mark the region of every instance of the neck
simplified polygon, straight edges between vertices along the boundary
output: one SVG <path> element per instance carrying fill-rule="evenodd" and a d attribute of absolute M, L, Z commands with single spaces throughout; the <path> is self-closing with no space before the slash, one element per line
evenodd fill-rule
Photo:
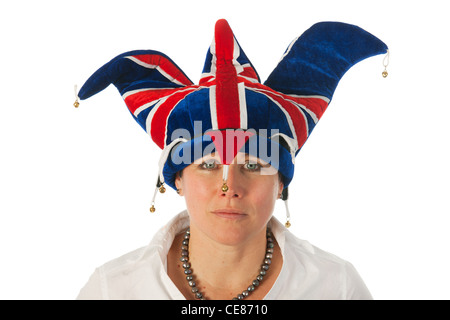
<path fill-rule="evenodd" d="M 226 245 L 213 240 L 191 225 L 190 231 L 189 252 L 189 257 L 196 280 L 198 288 L 206 294 L 207 298 L 216 299 L 229 299 L 246 289 L 251 283 L 260 270 L 261 263 L 263 262 L 266 250 L 266 227 L 259 232 L 244 242 L 236 245 Z"/>

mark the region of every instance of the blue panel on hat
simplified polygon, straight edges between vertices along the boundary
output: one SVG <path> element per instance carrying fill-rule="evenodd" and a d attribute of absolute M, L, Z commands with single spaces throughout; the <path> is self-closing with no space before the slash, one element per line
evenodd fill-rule
<path fill-rule="evenodd" d="M 284 57 L 266 80 L 265 85 L 286 94 L 311 95 L 319 95 L 324 96 L 331 100 L 339 81 L 348 69 L 360 61 L 374 55 L 386 53 L 388 48 L 382 41 L 366 31 L 356 26 L 338 22 L 322 22 L 314 25 L 305 32 L 288 47 Z"/>
<path fill-rule="evenodd" d="M 176 172 L 183 169 L 199 156 L 212 141 L 202 135 L 209 130 L 242 129 L 256 131 L 257 138 L 264 137 L 258 144 L 257 152 L 261 159 L 271 162 L 284 176 L 285 187 L 291 181 L 293 174 L 293 159 L 306 141 L 329 104 L 338 83 L 347 70 L 360 61 L 368 57 L 387 52 L 387 46 L 377 38 L 357 26 L 336 22 L 325 22 L 316 24 L 291 43 L 277 66 L 263 85 L 255 69 L 245 54 L 225 20 L 218 20 L 216 25 L 213 43 L 208 50 L 201 80 L 198 85 L 194 85 L 177 65 L 166 55 L 154 50 L 136 50 L 119 55 L 103 66 L 89 78 L 79 92 L 79 99 L 85 99 L 99 92 L 112 83 L 116 86 L 134 118 L 163 151 L 159 178 L 174 188 L 173 180 Z M 178 163 L 168 156 L 174 146 L 180 141 L 179 137 L 184 137 L 176 149 L 191 160 Z M 260 154 L 261 146 L 275 146 L 279 157 L 276 159 L 267 154 Z M 278 145 L 271 137 L 284 138 L 283 146 Z M 194 146 L 201 146 L 199 154 L 186 154 L 192 152 Z M 251 143 L 251 138 L 243 151 L 252 152 L 246 149 Z"/>

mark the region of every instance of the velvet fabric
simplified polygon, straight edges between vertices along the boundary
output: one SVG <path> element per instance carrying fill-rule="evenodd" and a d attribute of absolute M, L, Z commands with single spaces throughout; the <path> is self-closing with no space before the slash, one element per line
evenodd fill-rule
<path fill-rule="evenodd" d="M 211 131 L 236 130 L 253 130 L 258 138 L 258 146 L 264 145 L 268 150 L 273 143 L 280 158 L 261 156 L 278 169 L 284 178 L 285 188 L 289 185 L 294 173 L 294 159 L 312 132 L 329 103 L 340 79 L 351 66 L 368 57 L 387 52 L 387 47 L 382 41 L 359 27 L 339 22 L 324 22 L 316 24 L 289 45 L 282 58 L 265 83 L 261 84 L 256 70 L 237 41 L 226 20 L 219 20 L 216 24 L 213 42 L 208 51 L 199 85 L 194 84 L 175 63 L 165 54 L 152 50 L 137 50 L 124 53 L 116 57 L 96 71 L 85 83 L 78 95 L 82 101 L 106 88 L 111 83 L 116 86 L 134 118 L 160 148 L 166 157 L 172 150 L 166 150 L 177 146 L 176 152 L 183 154 L 197 149 L 203 152 L 191 153 L 191 162 L 176 163 L 171 155 L 160 164 L 161 180 L 173 188 L 175 174 L 204 154 L 204 148 L 211 146 L 204 134 Z M 243 148 L 249 150 L 250 140 Z M 184 139 L 178 143 L 179 137 Z"/>
<path fill-rule="evenodd" d="M 276 90 L 287 94 L 308 95 L 319 95 L 324 96 L 331 100 L 339 81 L 352 66 L 365 59 L 374 55 L 386 53 L 388 48 L 383 42 L 368 32 L 354 25 L 337 22 L 322 22 L 314 25 L 306 31 L 287 48 L 286 55 L 269 76 L 264 84 Z"/>
<path fill-rule="evenodd" d="M 290 184 L 294 174 L 294 166 L 291 155 L 287 148 L 283 146 L 274 139 L 269 139 L 263 136 L 254 135 L 237 151 L 254 156 L 269 164 L 281 174 L 281 178 L 285 188 Z M 176 189 L 175 184 L 176 173 L 183 170 L 188 164 L 192 164 L 203 156 L 217 151 L 212 139 L 208 134 L 204 134 L 188 141 L 177 144 L 171 151 L 171 155 L 165 163 L 163 168 L 164 182 L 172 188 Z"/>

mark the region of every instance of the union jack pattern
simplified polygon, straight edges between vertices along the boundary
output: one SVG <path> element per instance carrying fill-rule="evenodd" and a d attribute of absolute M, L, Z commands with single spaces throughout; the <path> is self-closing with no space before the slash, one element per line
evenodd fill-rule
<path fill-rule="evenodd" d="M 149 50 L 142 50 L 127 52 L 115 58 L 101 68 L 89 78 L 79 93 L 79 99 L 86 99 L 107 87 L 111 82 L 117 87 L 133 117 L 151 137 L 162 150 L 173 142 L 172 133 L 175 129 L 184 128 L 194 136 L 194 121 L 202 121 L 203 130 L 248 129 L 277 129 L 291 149 L 292 160 L 306 141 L 329 104 L 334 90 L 340 78 L 353 64 L 371 55 L 385 52 L 387 47 L 379 40 L 358 27 L 337 23 L 325 23 L 319 24 L 291 43 L 277 66 L 266 82 L 262 84 L 256 71 L 238 43 L 226 20 L 220 20 L 216 23 L 213 41 L 209 49 L 199 84 L 194 84 L 172 60 L 160 52 Z M 327 40 L 326 44 L 333 47 L 328 56 L 324 55 L 323 59 L 333 59 L 344 51 L 352 57 L 335 66 L 331 63 L 320 69 L 308 61 L 302 67 L 306 74 L 294 75 L 296 80 L 292 81 L 292 63 L 314 58 L 313 54 L 309 53 L 299 59 L 297 51 L 315 47 L 310 44 L 318 38 Z M 358 41 L 365 38 L 364 49 L 349 53 L 340 39 L 334 40 L 334 34 L 346 36 L 350 34 Z M 331 81 L 324 77 L 329 74 L 336 74 Z M 302 89 L 304 83 L 312 88 Z M 300 88 L 292 89 L 292 82 Z M 369 46 L 367 41 L 374 44 Z"/>
<path fill-rule="evenodd" d="M 280 109 L 280 114 L 286 119 L 282 122 L 288 124 L 283 133 L 294 140 L 295 152 L 301 147 L 328 105 L 328 98 L 319 96 L 309 97 L 283 94 L 261 84 L 255 70 L 237 42 L 226 20 L 219 20 L 216 25 L 215 36 L 207 57 L 203 73 L 198 85 L 194 85 L 171 60 L 153 51 L 124 54 L 118 60 L 114 60 L 114 64 L 134 63 L 133 70 L 143 68 L 154 71 L 150 73 L 140 72 L 147 77 L 143 79 L 136 79 L 126 86 L 119 84 L 122 96 L 129 110 L 158 146 L 162 149 L 171 142 L 168 124 L 172 111 L 179 106 L 184 109 L 185 104 L 179 104 L 190 95 L 197 94 L 208 95 L 208 105 L 202 109 L 203 113 L 195 118 L 200 121 L 209 118 L 205 123 L 211 123 L 210 127 L 204 126 L 204 130 L 211 129 L 215 130 L 228 129 L 254 129 L 269 128 L 265 123 L 258 123 L 252 120 L 252 113 L 260 113 L 263 118 L 270 117 L 270 114 L 264 114 L 268 109 L 254 106 L 247 102 L 247 92 L 250 91 L 264 96 Z M 147 80 L 159 79 L 156 87 L 155 81 Z M 189 128 L 190 124 L 183 125 Z"/>

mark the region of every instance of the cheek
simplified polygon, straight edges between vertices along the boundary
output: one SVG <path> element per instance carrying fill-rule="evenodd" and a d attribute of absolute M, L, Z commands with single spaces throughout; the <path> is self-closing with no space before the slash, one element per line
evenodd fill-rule
<path fill-rule="evenodd" d="M 212 198 L 212 193 L 211 195 L 213 189 L 210 184 L 202 179 L 192 179 L 187 175 L 182 181 L 182 185 L 183 193 L 188 210 L 192 213 L 198 211 L 202 211 L 207 204 Z"/>
<path fill-rule="evenodd" d="M 274 181 L 269 180 L 264 183 L 258 183 L 252 187 L 252 189 L 249 194 L 253 195 L 251 197 L 252 203 L 256 204 L 258 212 L 263 212 L 267 215 L 271 215 L 274 209 L 275 203 L 278 198 L 279 189 L 278 180 Z"/>

